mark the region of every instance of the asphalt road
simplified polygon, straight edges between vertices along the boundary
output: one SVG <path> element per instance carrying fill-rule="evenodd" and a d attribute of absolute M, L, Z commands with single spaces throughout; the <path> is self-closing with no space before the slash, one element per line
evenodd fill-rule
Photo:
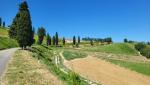
<path fill-rule="evenodd" d="M 8 63 L 10 59 L 13 55 L 14 53 L 18 48 L 10 48 L 12 49 L 1 50 L 0 53 L 0 77 L 1 77 L 5 70 Z"/>

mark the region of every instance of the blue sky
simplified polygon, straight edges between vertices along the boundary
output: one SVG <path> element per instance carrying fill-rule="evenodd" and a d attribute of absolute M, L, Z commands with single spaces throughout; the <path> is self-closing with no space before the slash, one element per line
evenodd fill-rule
<path fill-rule="evenodd" d="M 150 36 L 149 38 L 150 32 L 150 0 L 27 0 L 29 7 L 32 19 L 32 24 L 36 29 L 41 26 L 45 27 L 46 31 L 52 35 L 57 31 L 61 37 L 66 36 L 64 37 L 71 38 L 75 35 L 78 36 L 78 35 L 82 37 L 98 37 L 96 38 L 112 37 L 114 41 L 119 42 L 126 38 L 137 41 L 150 41 Z M 0 7 L 1 12 L 0 13 L 0 17 L 2 17 L 5 21 L 7 25 L 10 25 L 13 19 L 18 11 L 18 7 L 19 3 L 24 0 L 1 0 Z"/>

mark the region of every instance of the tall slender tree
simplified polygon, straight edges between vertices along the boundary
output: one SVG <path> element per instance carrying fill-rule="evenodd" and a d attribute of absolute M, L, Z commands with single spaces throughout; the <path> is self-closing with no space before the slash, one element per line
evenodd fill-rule
<path fill-rule="evenodd" d="M 80 44 L 80 36 L 78 36 L 78 44 Z"/>
<path fill-rule="evenodd" d="M 53 36 L 53 45 L 57 44 L 56 43 L 55 40 L 56 42 L 55 37 L 56 36 Z"/>
<path fill-rule="evenodd" d="M 2 18 L 0 16 L 0 27 L 2 24 Z"/>
<path fill-rule="evenodd" d="M 44 28 L 43 27 L 39 27 L 41 28 L 38 28 L 38 33 L 37 31 L 38 37 L 38 44 L 41 45 L 43 41 L 44 37 L 46 34 L 46 32 Z"/>
<path fill-rule="evenodd" d="M 46 36 L 47 40 L 47 46 L 50 45 L 50 40 L 51 42 L 50 37 L 50 36 L 47 32 L 47 38 Z"/>
<path fill-rule="evenodd" d="M 65 37 L 63 37 L 63 45 L 65 45 Z"/>
<path fill-rule="evenodd" d="M 91 46 L 95 45 L 93 44 L 93 40 L 91 38 L 90 42 Z"/>
<path fill-rule="evenodd" d="M 55 42 L 57 46 L 59 41 L 58 35 L 57 31 L 56 33 L 55 36 Z"/>
<path fill-rule="evenodd" d="M 3 22 L 3 27 L 5 27 L 5 22 Z"/>
<path fill-rule="evenodd" d="M 19 44 L 20 47 L 22 47 L 22 49 L 26 48 L 26 46 L 30 46 L 32 43 L 31 38 L 33 34 L 32 27 L 31 17 L 30 14 L 27 3 L 28 2 L 24 1 L 19 5 L 19 9 L 18 16 L 19 14 L 19 19 L 17 19 L 17 40 Z"/>
<path fill-rule="evenodd" d="M 73 45 L 77 44 L 76 43 L 76 38 L 77 37 L 73 36 Z"/>

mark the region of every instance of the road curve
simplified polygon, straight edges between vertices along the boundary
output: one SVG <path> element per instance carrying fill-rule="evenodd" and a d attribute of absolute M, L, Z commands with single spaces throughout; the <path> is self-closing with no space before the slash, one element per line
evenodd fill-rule
<path fill-rule="evenodd" d="M 7 65 L 9 60 L 13 55 L 14 53 L 18 48 L 10 48 L 12 49 L 1 50 L 0 53 L 0 77 L 1 77 L 5 70 L 6 66 Z"/>

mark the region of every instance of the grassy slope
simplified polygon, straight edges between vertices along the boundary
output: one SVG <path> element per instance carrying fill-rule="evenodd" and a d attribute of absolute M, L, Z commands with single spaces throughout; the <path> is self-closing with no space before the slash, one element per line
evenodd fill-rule
<path fill-rule="evenodd" d="M 83 58 L 87 56 L 87 54 L 82 52 L 76 51 L 72 51 L 66 50 L 63 52 L 63 57 L 64 55 L 65 59 L 70 60 L 77 58 Z"/>
<path fill-rule="evenodd" d="M 76 85 L 88 85 L 87 83 L 83 81 L 78 78 L 80 76 L 75 77 L 78 79 L 74 79 L 75 76 L 72 75 L 72 71 L 71 70 L 69 74 L 67 74 L 60 70 L 60 67 L 59 67 L 55 64 L 56 60 L 55 62 L 55 57 L 59 55 L 58 51 L 59 53 L 61 50 L 61 48 L 57 49 L 59 48 L 53 47 L 47 47 L 43 45 L 41 46 L 38 45 L 32 48 L 33 56 L 34 57 L 38 59 L 46 65 L 49 69 L 49 70 L 59 77 L 61 79 L 67 83 L 67 85 L 75 85 L 73 84 L 75 80 L 76 83 L 81 83 Z M 56 54 L 53 53 L 57 52 L 56 53 Z M 62 63 L 61 65 L 63 65 Z"/>
<path fill-rule="evenodd" d="M 3 49 L 15 47 L 19 46 L 18 45 L 16 41 L 17 40 L 10 39 L 8 36 L 8 30 L 9 29 L 5 28 L 0 27 L 0 50 Z"/>
<path fill-rule="evenodd" d="M 1 27 L 0 28 L 0 37 L 8 37 L 8 29 Z"/>
<path fill-rule="evenodd" d="M 0 50 L 3 49 L 15 47 L 19 46 L 18 45 L 16 41 L 12 39 L 5 37 L 0 37 Z"/>
<path fill-rule="evenodd" d="M 11 62 L 9 63 L 7 72 L 6 73 L 2 80 L 1 84 L 4 85 L 25 85 L 23 84 L 28 85 L 46 85 L 51 84 L 49 85 L 54 85 L 54 83 L 58 85 L 60 85 L 60 82 L 62 81 L 57 80 L 57 78 L 50 74 L 50 73 L 47 68 L 43 65 L 37 62 L 37 59 L 33 58 L 31 52 L 20 50 L 18 51 L 17 51 L 13 57 Z"/>
<path fill-rule="evenodd" d="M 150 76 L 150 63 L 143 63 L 133 62 L 118 60 L 109 60 L 111 59 L 107 60 L 113 63 L 123 67 L 128 68 L 135 71 L 143 74 L 148 75 Z"/>
<path fill-rule="evenodd" d="M 138 52 L 134 49 L 132 44 L 122 43 L 113 43 L 115 44 L 101 46 L 97 46 L 89 48 L 85 48 L 84 50 L 95 52 L 103 52 L 110 53 L 119 54 L 132 55 L 138 55 Z"/>

